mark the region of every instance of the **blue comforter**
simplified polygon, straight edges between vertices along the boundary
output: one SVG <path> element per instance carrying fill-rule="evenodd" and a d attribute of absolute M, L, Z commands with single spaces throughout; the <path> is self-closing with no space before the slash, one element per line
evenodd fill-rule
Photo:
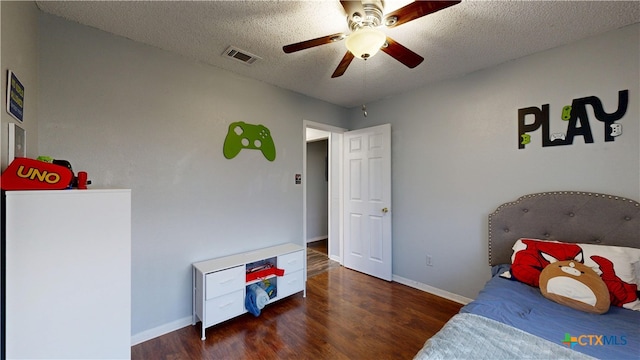
<path fill-rule="evenodd" d="M 640 312 L 611 306 L 607 313 L 600 315 L 583 312 L 558 304 L 543 297 L 539 289 L 519 282 L 501 278 L 496 275 L 508 269 L 508 265 L 502 265 L 492 268 L 493 276 L 475 300 L 462 308 L 460 312 L 477 314 L 517 328 L 555 343 L 572 348 L 577 351 L 602 359 L 640 359 Z"/>

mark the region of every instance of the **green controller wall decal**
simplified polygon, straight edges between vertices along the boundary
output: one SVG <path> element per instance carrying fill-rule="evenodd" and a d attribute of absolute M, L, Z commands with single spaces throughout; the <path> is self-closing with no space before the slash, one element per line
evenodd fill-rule
<path fill-rule="evenodd" d="M 223 153 L 226 159 L 232 159 L 238 155 L 242 149 L 260 150 L 267 160 L 274 161 L 276 157 L 276 149 L 268 128 L 260 124 L 259 125 L 249 124 L 242 122 L 234 122 L 229 125 L 228 132 L 225 139 L 223 147 Z"/>

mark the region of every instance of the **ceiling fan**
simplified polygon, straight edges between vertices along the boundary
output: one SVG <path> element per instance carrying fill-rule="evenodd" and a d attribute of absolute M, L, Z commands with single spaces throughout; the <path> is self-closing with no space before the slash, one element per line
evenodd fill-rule
<path fill-rule="evenodd" d="M 346 39 L 347 51 L 332 75 L 332 79 L 343 75 L 353 59 L 357 57 L 365 60 L 371 57 L 381 50 L 394 58 L 409 68 L 414 68 L 422 62 L 424 58 L 395 41 L 376 28 L 383 25 L 389 28 L 395 27 L 443 9 L 457 4 L 462 1 L 415 1 L 388 14 L 384 15 L 384 0 L 361 0 L 356 1 L 340 1 L 347 15 L 347 21 L 351 34 L 338 33 L 283 46 L 284 53 L 291 53 L 314 47 L 339 41 Z"/>

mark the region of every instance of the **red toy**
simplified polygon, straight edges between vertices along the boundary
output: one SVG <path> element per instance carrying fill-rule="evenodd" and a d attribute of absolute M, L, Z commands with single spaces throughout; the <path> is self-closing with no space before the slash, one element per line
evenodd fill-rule
<path fill-rule="evenodd" d="M 19 157 L 14 159 L 0 177 L 0 183 L 2 190 L 60 190 L 68 188 L 72 181 L 74 176 L 72 171 L 66 167 L 50 163 L 32 159 Z"/>

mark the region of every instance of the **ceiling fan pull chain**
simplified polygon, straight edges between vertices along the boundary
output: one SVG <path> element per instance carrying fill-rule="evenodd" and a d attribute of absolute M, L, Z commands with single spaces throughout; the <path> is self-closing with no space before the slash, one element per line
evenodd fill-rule
<path fill-rule="evenodd" d="M 367 66 L 367 62 L 365 58 L 364 61 L 364 68 L 363 87 L 363 98 L 366 99 L 366 86 Z M 366 110 L 366 106 L 364 103 L 362 106 L 363 116 L 366 118 L 368 114 Z"/>

